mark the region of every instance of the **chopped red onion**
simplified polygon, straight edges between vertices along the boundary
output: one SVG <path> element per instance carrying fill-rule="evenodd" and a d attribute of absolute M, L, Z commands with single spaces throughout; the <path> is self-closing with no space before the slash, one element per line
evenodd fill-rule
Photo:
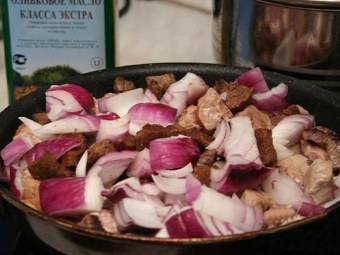
<path fill-rule="evenodd" d="M 157 98 L 155 94 L 153 94 L 149 88 L 146 88 L 144 92 L 144 98 L 143 102 L 146 103 L 160 103 L 160 102 Z"/>
<path fill-rule="evenodd" d="M 154 182 L 155 182 L 159 189 L 166 193 L 175 194 L 184 194 L 186 191 L 186 180 L 183 178 L 167 178 L 160 175 L 152 175 L 152 178 Z"/>
<path fill-rule="evenodd" d="M 311 217 L 316 215 L 321 214 L 326 212 L 326 208 L 320 205 L 315 204 L 311 203 L 303 202 L 299 208 L 298 207 L 297 213 L 298 213 L 303 216 L 307 217 Z"/>
<path fill-rule="evenodd" d="M 275 87 L 272 88 L 268 91 L 260 93 L 255 93 L 252 98 L 252 104 L 258 108 L 259 110 L 263 110 L 268 112 L 277 113 L 281 113 L 284 109 L 288 107 L 289 105 L 285 99 L 286 96 L 288 92 L 288 86 L 283 83 L 281 83 Z"/>
<path fill-rule="evenodd" d="M 21 136 L 13 140 L 8 144 L 1 150 L 1 156 L 3 160 L 5 165 L 9 165 L 15 161 L 20 159 L 25 153 L 31 149 L 34 145 L 31 139 L 27 137 L 23 136 Z"/>
<path fill-rule="evenodd" d="M 129 133 L 129 131 L 130 115 L 128 114 L 120 118 L 111 120 L 101 119 L 96 137 L 96 143 L 98 143 L 103 140 L 106 139 L 110 139 L 111 141 L 115 141 L 120 138 L 127 136 Z"/>
<path fill-rule="evenodd" d="M 28 127 L 35 137 L 36 137 L 41 141 L 43 141 L 54 138 L 58 135 L 52 134 L 42 134 L 35 131 L 39 129 L 44 125 L 42 125 L 32 120 L 25 117 L 19 117 L 20 120 Z"/>
<path fill-rule="evenodd" d="M 103 156 L 99 158 L 89 170 L 87 174 L 89 176 L 99 176 L 104 184 L 113 183 L 118 179 L 127 168 L 128 166 L 136 156 L 139 153 L 136 151 L 122 150 L 124 151 L 115 151 L 109 152 Z"/>
<path fill-rule="evenodd" d="M 142 88 L 138 88 L 136 89 L 130 90 L 123 93 L 120 93 L 105 97 L 98 100 L 98 108 L 100 112 L 113 112 L 115 113 L 121 117 L 127 114 L 130 108 L 136 104 L 141 103 L 144 101 L 144 97 L 143 90 Z"/>
<path fill-rule="evenodd" d="M 77 177 L 82 177 L 86 176 L 87 165 L 88 155 L 88 150 L 86 150 L 83 154 L 78 163 L 76 167 L 75 173 Z"/>
<path fill-rule="evenodd" d="M 219 156 L 223 156 L 225 152 L 225 139 L 226 141 L 228 127 L 227 120 L 223 119 L 222 119 L 220 123 L 219 122 L 217 126 L 214 135 L 214 141 L 207 146 L 206 149 L 210 150 L 212 149 L 216 149 Z"/>
<path fill-rule="evenodd" d="M 310 202 L 306 195 L 305 195 L 301 186 L 291 178 L 289 176 L 279 173 L 278 170 L 274 170 L 269 176 L 262 184 L 264 191 L 271 195 L 272 199 L 279 205 L 290 205 L 296 210 L 301 207 L 302 203 L 307 202 L 305 203 L 310 203 Z"/>
<path fill-rule="evenodd" d="M 47 214 L 61 217 L 83 215 L 90 212 L 101 210 L 104 202 L 101 192 L 104 188 L 100 178 L 93 176 L 89 176 L 87 177 L 61 178 L 43 180 L 40 184 L 39 189 L 40 198 L 42 210 Z"/>
<path fill-rule="evenodd" d="M 185 196 L 186 194 L 186 200 L 188 204 L 190 204 L 197 199 L 200 193 L 202 184 L 201 183 L 200 181 L 191 174 L 188 174 L 186 177 L 186 191 Z"/>
<path fill-rule="evenodd" d="M 132 198 L 140 200 L 144 200 L 141 183 L 140 184 L 139 178 L 134 177 L 130 177 L 117 183 L 109 189 L 104 190 L 102 191 L 102 195 L 106 197 L 113 203 L 117 203 L 123 199 L 124 198 Z"/>
<path fill-rule="evenodd" d="M 256 67 L 242 74 L 238 77 L 236 78 L 235 82 L 238 84 L 243 85 L 254 88 L 254 92 L 256 93 L 260 93 L 265 92 L 269 90 L 269 88 L 266 82 L 262 72 L 260 68 L 258 67 Z"/>
<path fill-rule="evenodd" d="M 58 159 L 64 154 L 68 151 L 78 146 L 83 142 L 74 138 L 68 137 L 59 137 L 54 139 L 46 140 L 34 145 L 34 147 L 29 150 L 26 154 L 27 162 L 27 164 L 31 164 L 33 162 L 37 159 L 46 151 L 50 152 L 56 159 Z"/>
<path fill-rule="evenodd" d="M 133 177 L 145 178 L 149 178 L 154 171 L 152 170 L 150 162 L 150 153 L 149 149 L 146 147 L 141 151 L 139 151 L 135 158 L 132 161 L 129 165 L 126 171 L 126 174 L 130 177 L 135 176 Z"/>
<path fill-rule="evenodd" d="M 180 168 L 190 163 L 194 163 L 198 160 L 200 153 L 199 148 L 195 140 L 189 137 L 180 135 L 176 136 L 156 139 L 150 142 L 150 154 L 151 166 L 153 170 L 168 169 L 175 169 Z"/>
<path fill-rule="evenodd" d="M 81 114 L 86 112 L 95 106 L 94 100 L 91 94 L 84 88 L 78 85 L 72 84 L 66 84 L 62 85 L 52 85 L 46 92 L 46 111 L 48 116 L 52 121 L 70 115 L 77 114 Z"/>
<path fill-rule="evenodd" d="M 179 169 L 173 170 L 169 170 L 165 169 L 157 170 L 155 172 L 160 175 L 167 178 L 183 178 L 187 176 L 188 175 L 193 172 L 193 167 L 191 163 L 188 163 L 187 165 Z"/>

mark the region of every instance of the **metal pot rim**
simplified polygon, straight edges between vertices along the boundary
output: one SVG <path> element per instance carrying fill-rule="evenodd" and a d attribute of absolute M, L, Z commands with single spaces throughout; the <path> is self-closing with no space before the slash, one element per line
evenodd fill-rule
<path fill-rule="evenodd" d="M 311 8 L 326 9 L 335 9 L 336 11 L 340 11 L 340 1 L 338 0 L 256 0 L 257 2 L 268 3 L 285 5 L 286 6 Z"/>

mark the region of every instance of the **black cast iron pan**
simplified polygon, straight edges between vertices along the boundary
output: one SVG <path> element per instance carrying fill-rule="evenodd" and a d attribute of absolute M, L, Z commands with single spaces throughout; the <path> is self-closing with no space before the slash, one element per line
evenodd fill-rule
<path fill-rule="evenodd" d="M 136 254 L 140 255 L 161 254 L 173 255 L 184 254 L 236 254 L 242 252 L 250 252 L 250 254 L 269 254 L 287 251 L 303 254 L 338 254 L 340 250 L 340 243 L 338 239 L 340 235 L 340 203 L 335 204 L 324 214 L 272 229 L 232 236 L 207 238 L 181 239 L 158 239 L 154 238 L 111 234 L 83 228 L 62 220 L 55 219 L 33 209 L 16 199 L 8 189 L 4 181 L 0 181 L 0 194 L 5 204 L 5 212 L 11 220 L 13 227 L 18 230 L 33 242 L 40 245 L 51 248 L 60 253 L 73 255 L 80 254 L 119 254 L 123 255 Z M 105 92 L 112 91 L 112 83 L 115 77 L 120 76 L 133 81 L 138 86 L 145 86 L 145 76 L 174 73 L 178 79 L 182 77 L 188 72 L 192 72 L 201 76 L 211 86 L 217 76 L 228 81 L 234 81 L 236 77 L 248 70 L 244 68 L 228 67 L 222 65 L 193 63 L 165 63 L 163 64 L 147 64 L 121 67 L 89 73 L 74 77 L 60 83 L 72 83 L 81 85 L 88 89 L 96 97 L 102 97 Z M 271 87 L 283 82 L 289 86 L 288 102 L 293 103 L 298 103 L 316 116 L 317 124 L 326 126 L 340 133 L 340 98 L 322 88 L 276 73 L 263 71 L 267 82 Z M 18 116 L 31 117 L 32 113 L 45 111 L 45 97 L 44 93 L 47 88 L 42 88 L 20 99 L 6 108 L 0 115 L 0 150 L 11 141 L 13 135 L 20 122 Z"/>

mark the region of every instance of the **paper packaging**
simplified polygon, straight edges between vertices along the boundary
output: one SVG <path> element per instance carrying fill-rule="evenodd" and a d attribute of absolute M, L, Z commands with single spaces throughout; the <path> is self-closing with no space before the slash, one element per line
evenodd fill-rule
<path fill-rule="evenodd" d="M 118 19 L 117 0 L 3 0 L 3 22 L 6 68 L 8 83 L 9 102 L 12 102 L 32 91 L 42 86 L 49 86 L 67 77 L 87 72 L 114 67 L 116 61 L 115 46 L 116 29 L 115 25 Z"/>

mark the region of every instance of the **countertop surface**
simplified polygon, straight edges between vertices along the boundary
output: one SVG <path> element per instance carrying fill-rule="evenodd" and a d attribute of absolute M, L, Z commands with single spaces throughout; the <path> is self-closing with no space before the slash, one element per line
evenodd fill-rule
<path fill-rule="evenodd" d="M 212 0 L 143 0 L 130 0 L 130 7 L 124 15 L 119 18 L 118 23 L 118 27 L 117 66 L 129 65 L 147 63 L 174 62 L 195 62 L 216 63 L 213 53 L 212 40 Z M 0 39 L 0 112 L 8 105 L 8 99 L 6 73 L 4 59 L 4 50 L 3 41 Z M 125 1 L 119 0 L 119 7 L 121 8 Z"/>

